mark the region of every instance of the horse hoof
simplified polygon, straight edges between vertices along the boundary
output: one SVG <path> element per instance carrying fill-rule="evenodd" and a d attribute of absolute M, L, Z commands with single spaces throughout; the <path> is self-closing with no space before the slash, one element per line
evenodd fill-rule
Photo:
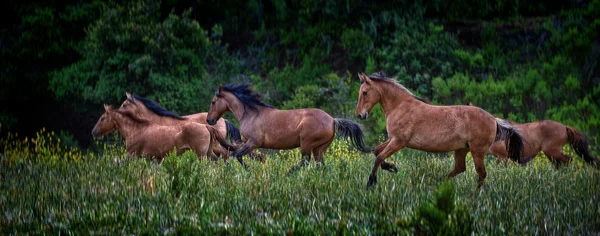
<path fill-rule="evenodd" d="M 373 187 L 377 182 L 377 178 L 374 176 L 370 176 L 368 181 L 367 184 L 367 189 L 369 189 Z"/>
<path fill-rule="evenodd" d="M 385 170 L 393 173 L 397 173 L 398 172 L 398 168 L 393 164 L 389 163 L 385 163 L 385 162 L 381 164 L 381 168 Z"/>

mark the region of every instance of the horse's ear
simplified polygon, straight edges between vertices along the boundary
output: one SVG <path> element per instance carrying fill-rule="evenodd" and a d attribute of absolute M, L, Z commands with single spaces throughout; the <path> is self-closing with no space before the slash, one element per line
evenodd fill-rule
<path fill-rule="evenodd" d="M 469 106 L 473 106 L 472 102 L 469 100 L 467 102 L 468 107 Z"/>
<path fill-rule="evenodd" d="M 361 74 L 361 81 L 362 83 L 371 84 L 371 80 L 366 74 L 362 73 Z"/>
<path fill-rule="evenodd" d="M 361 84 L 365 82 L 365 80 L 363 78 L 361 73 L 359 71 L 358 75 L 359 79 L 361 83 Z"/>
<path fill-rule="evenodd" d="M 217 91 L 217 95 L 220 96 L 222 92 L 222 87 L 220 84 Z"/>
<path fill-rule="evenodd" d="M 110 106 L 105 104 L 104 103 L 104 108 L 107 113 L 110 109 Z"/>
<path fill-rule="evenodd" d="M 128 100 L 133 100 L 131 93 L 127 92 L 126 91 L 126 96 Z"/>

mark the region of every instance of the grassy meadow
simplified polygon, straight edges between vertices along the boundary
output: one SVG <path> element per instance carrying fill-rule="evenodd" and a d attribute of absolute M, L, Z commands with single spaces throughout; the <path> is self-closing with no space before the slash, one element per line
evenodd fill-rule
<path fill-rule="evenodd" d="M 453 167 L 452 155 L 443 157 L 412 150 L 402 150 L 388 160 L 399 167 L 399 173 L 380 171 L 378 186 L 366 190 L 366 182 L 373 164 L 373 155 L 363 155 L 350 150 L 344 141 L 336 141 L 326 153 L 324 167 L 313 163 L 288 177 L 287 171 L 301 159 L 298 150 L 269 154 L 265 164 L 247 159 L 251 171 L 246 171 L 232 158 L 227 163 L 196 159 L 192 153 L 168 157 L 160 164 L 139 159 L 123 162 L 124 150 L 121 145 L 106 145 L 95 153 L 61 147 L 51 134 L 40 133 L 37 138 L 25 140 L 14 136 L 2 139 L 3 150 L 0 159 L 0 234 L 43 233 L 108 234 L 171 234 L 188 233 L 217 234 L 378 234 L 405 234 L 467 231 L 484 235 L 563 234 L 588 235 L 600 233 L 600 171 L 589 167 L 577 158 L 567 167 L 557 170 L 541 155 L 524 168 L 513 163 L 499 164 L 490 157 L 485 161 L 488 177 L 482 190 L 475 189 L 477 177 L 472 160 L 468 158 L 467 171 L 448 182 L 443 179 Z M 436 211 L 433 202 L 446 198 L 456 213 L 445 214 L 440 202 Z"/>

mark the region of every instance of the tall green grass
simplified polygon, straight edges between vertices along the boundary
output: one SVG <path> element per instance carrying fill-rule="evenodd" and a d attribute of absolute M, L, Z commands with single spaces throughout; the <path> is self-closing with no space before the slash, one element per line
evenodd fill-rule
<path fill-rule="evenodd" d="M 174 233 L 292 234 L 331 234 L 335 233 L 358 234 L 413 234 L 415 229 L 405 227 L 408 220 L 414 219 L 417 209 L 428 204 L 448 173 L 453 167 L 452 154 L 449 158 L 429 157 L 424 153 L 412 150 L 401 151 L 388 160 L 396 164 L 400 169 L 398 173 L 378 172 L 378 185 L 372 189 L 365 188 L 375 158 L 371 155 L 362 155 L 349 150 L 345 143 L 336 141 L 325 154 L 325 166 L 311 164 L 289 176 L 286 172 L 301 160 L 298 150 L 269 154 L 265 164 L 247 159 L 250 169 L 246 172 L 234 158 L 227 163 L 196 159 L 192 153 L 168 157 L 160 164 L 144 160 L 120 161 L 124 156 L 124 148 L 108 146 L 98 153 L 77 153 L 77 158 L 55 159 L 53 155 L 44 156 L 33 150 L 26 158 L 16 155 L 18 148 L 31 150 L 31 146 L 4 145 L 0 161 L 0 234 L 69 232 L 78 234 L 105 233 L 113 234 Z M 482 191 L 475 189 L 477 177 L 470 158 L 467 162 L 467 171 L 450 181 L 455 191 L 453 198 L 457 204 L 463 206 L 473 218 L 473 233 L 498 235 L 515 234 L 568 234 L 587 235 L 600 233 L 600 209 L 599 204 L 600 172 L 577 160 L 567 167 L 557 170 L 542 155 L 525 167 L 514 164 L 498 164 L 491 158 L 486 159 L 487 179 Z"/>

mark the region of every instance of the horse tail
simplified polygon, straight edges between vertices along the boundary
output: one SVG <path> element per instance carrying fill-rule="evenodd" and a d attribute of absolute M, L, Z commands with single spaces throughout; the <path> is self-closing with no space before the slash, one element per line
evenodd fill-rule
<path fill-rule="evenodd" d="M 207 126 L 211 136 L 211 140 L 214 138 L 221 146 L 231 151 L 235 151 L 239 148 L 237 146 L 227 143 L 226 139 L 213 127 L 211 126 Z"/>
<path fill-rule="evenodd" d="M 597 160 L 591 156 L 589 152 L 588 143 L 585 137 L 572 127 L 566 125 L 566 129 L 568 137 L 568 141 L 571 146 L 577 154 L 583 158 L 587 163 L 597 168 L 600 167 Z"/>
<path fill-rule="evenodd" d="M 227 136 L 231 142 L 237 143 L 241 143 L 242 141 L 240 131 L 233 123 L 226 119 L 225 120 L 226 124 L 226 128 Z"/>
<path fill-rule="evenodd" d="M 359 124 L 353 121 L 348 119 L 344 119 L 336 118 L 334 121 L 336 133 L 342 138 L 350 138 L 352 144 L 358 149 L 362 152 L 367 153 L 371 152 L 371 149 L 367 147 L 364 142 L 363 133 L 361 129 Z"/>
<path fill-rule="evenodd" d="M 500 118 L 496 118 L 497 129 L 496 132 L 495 141 L 502 140 L 505 142 L 506 150 L 510 159 L 517 162 L 521 163 L 520 160 L 524 150 L 523 139 L 519 132 L 517 128 L 516 128 L 506 121 Z"/>

